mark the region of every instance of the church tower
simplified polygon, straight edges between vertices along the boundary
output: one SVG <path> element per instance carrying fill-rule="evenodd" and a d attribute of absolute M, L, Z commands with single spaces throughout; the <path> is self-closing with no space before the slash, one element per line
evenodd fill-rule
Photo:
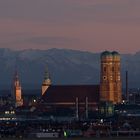
<path fill-rule="evenodd" d="M 49 69 L 46 69 L 44 79 L 42 85 L 42 94 L 43 96 L 45 92 L 51 84 L 51 81 L 50 76 L 48 70 Z"/>
<path fill-rule="evenodd" d="M 121 101 L 121 86 L 120 69 L 120 56 L 118 52 L 112 52 L 106 51 L 101 54 L 101 69 L 100 86 L 100 101 L 110 101 L 114 103 L 114 104 L 122 102 Z"/>
<path fill-rule="evenodd" d="M 23 105 L 23 101 L 22 96 L 21 87 L 18 75 L 18 74 L 16 71 L 14 82 L 14 96 L 15 102 L 15 106 L 18 107 Z"/>
<path fill-rule="evenodd" d="M 121 72 L 120 68 L 121 66 L 120 65 L 121 61 L 120 54 L 119 53 L 114 51 L 113 53 L 112 51 L 113 63 L 112 69 L 113 73 L 113 76 L 114 80 L 113 78 L 114 84 L 114 102 L 117 103 L 121 103 L 122 101 L 122 86 L 121 77 L 120 70 Z"/>

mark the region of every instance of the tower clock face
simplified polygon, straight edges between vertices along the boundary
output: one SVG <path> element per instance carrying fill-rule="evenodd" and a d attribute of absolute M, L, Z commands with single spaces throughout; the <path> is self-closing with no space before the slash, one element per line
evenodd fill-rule
<path fill-rule="evenodd" d="M 105 76 L 103 76 L 103 80 L 107 80 L 107 77 Z"/>

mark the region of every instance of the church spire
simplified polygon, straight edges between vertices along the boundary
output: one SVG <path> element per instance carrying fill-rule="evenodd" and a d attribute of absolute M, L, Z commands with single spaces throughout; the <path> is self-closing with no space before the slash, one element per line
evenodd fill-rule
<path fill-rule="evenodd" d="M 20 83 L 18 73 L 16 69 L 15 74 L 15 79 L 14 77 L 15 86 L 20 86 Z"/>
<path fill-rule="evenodd" d="M 45 73 L 44 80 L 50 79 L 49 70 L 48 72 L 48 67 L 46 67 Z"/>
<path fill-rule="evenodd" d="M 14 93 L 15 105 L 16 107 L 24 105 L 23 104 L 22 94 L 20 82 L 17 70 L 15 71 L 14 82 Z"/>
<path fill-rule="evenodd" d="M 46 67 L 44 78 L 42 85 L 42 96 L 51 84 L 51 81 L 48 69 L 48 67 Z"/>

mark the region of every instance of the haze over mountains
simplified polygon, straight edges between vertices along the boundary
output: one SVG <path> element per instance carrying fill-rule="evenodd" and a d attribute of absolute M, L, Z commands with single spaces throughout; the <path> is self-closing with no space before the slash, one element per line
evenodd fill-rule
<path fill-rule="evenodd" d="M 49 71 L 52 81 L 53 84 L 60 84 L 58 85 L 65 84 L 65 85 L 69 84 L 73 85 L 74 84 L 99 84 L 100 78 L 100 53 L 95 53 L 85 52 L 74 50 L 59 49 L 39 50 L 26 50 L 16 51 L 8 49 L 5 49 L 1 48 L 0 51 L 0 89 L 9 89 L 11 88 L 14 76 L 15 71 L 16 67 L 20 76 L 20 80 L 23 88 L 28 89 L 37 89 L 41 88 L 41 86 L 43 79 L 46 66 L 48 67 Z M 124 82 L 125 80 L 125 71 L 128 70 L 129 72 L 129 87 L 133 88 L 134 87 L 140 87 L 140 52 L 135 53 L 134 55 L 130 54 L 122 54 L 122 70 L 123 86 L 125 86 Z"/>

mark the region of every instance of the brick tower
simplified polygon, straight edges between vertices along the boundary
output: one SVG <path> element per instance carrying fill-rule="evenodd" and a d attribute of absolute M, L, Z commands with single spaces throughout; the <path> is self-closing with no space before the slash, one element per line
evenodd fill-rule
<path fill-rule="evenodd" d="M 100 86 L 100 101 L 110 101 L 114 103 L 115 104 L 120 103 L 121 101 L 121 86 L 120 69 L 120 57 L 119 53 L 114 51 L 115 52 L 113 52 L 106 51 L 101 54 L 101 69 Z"/>
<path fill-rule="evenodd" d="M 15 106 L 18 107 L 23 105 L 23 101 L 22 96 L 21 87 L 19 79 L 17 72 L 16 72 L 15 76 L 14 85 L 14 94 L 15 102 Z"/>

